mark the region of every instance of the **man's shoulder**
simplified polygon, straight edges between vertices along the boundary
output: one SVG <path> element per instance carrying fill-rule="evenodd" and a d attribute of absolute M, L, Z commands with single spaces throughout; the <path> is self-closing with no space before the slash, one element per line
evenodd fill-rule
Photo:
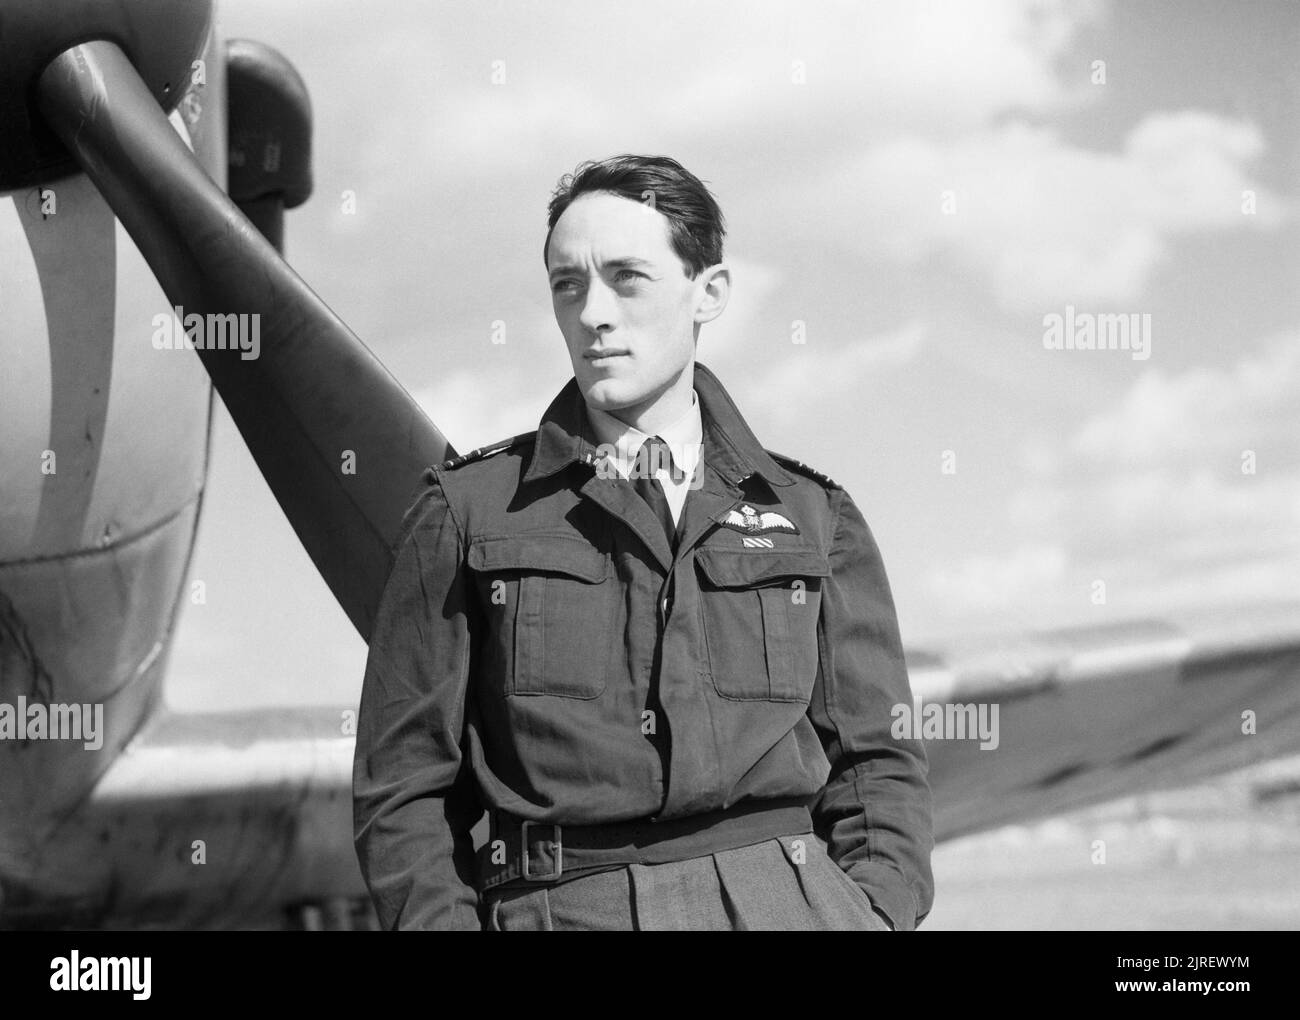
<path fill-rule="evenodd" d="M 473 479 L 486 472 L 493 475 L 517 470 L 517 458 L 508 454 L 522 455 L 533 445 L 537 434 L 535 430 L 518 434 L 450 458 L 428 468 L 425 474 L 426 481 L 431 483 L 450 473 L 467 480 Z M 497 457 L 501 454 L 507 454 L 507 457 Z"/>
<path fill-rule="evenodd" d="M 841 486 L 828 476 L 816 470 L 798 459 L 785 455 L 769 449 L 764 450 L 770 456 L 782 467 L 814 482 L 823 489 L 832 490 L 842 490 Z"/>

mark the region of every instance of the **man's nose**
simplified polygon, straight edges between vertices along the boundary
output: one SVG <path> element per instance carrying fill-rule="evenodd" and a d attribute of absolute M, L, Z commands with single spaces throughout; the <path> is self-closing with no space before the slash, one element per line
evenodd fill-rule
<path fill-rule="evenodd" d="M 588 287 L 579 319 L 580 324 L 592 333 L 613 328 L 616 307 L 612 291 L 602 280 L 596 279 Z"/>

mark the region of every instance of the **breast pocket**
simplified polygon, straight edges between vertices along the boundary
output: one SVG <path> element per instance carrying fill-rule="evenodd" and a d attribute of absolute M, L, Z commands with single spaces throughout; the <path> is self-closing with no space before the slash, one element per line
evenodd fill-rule
<path fill-rule="evenodd" d="M 477 539 L 469 546 L 468 565 L 476 574 L 487 629 L 481 649 L 486 669 L 504 694 L 512 696 L 547 695 L 583 699 L 601 696 L 608 682 L 617 596 L 608 556 L 580 538 L 567 534 L 536 534 Z"/>
<path fill-rule="evenodd" d="M 731 700 L 809 701 L 818 666 L 817 630 L 822 579 L 830 573 L 826 557 L 816 550 L 705 549 L 697 549 L 695 561 L 700 580 L 700 605 L 711 678 L 719 695 Z"/>

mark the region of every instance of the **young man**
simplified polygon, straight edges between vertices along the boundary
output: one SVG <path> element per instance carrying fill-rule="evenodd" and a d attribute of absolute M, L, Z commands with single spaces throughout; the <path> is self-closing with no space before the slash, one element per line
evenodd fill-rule
<path fill-rule="evenodd" d="M 761 447 L 718 380 L 695 359 L 700 327 L 723 312 L 729 292 L 721 211 L 703 183 L 670 158 L 622 156 L 580 166 L 552 196 L 544 255 L 557 319 L 575 375 L 548 407 L 537 430 L 433 467 L 407 517 L 371 639 L 360 712 L 354 776 L 355 835 L 360 864 L 384 928 L 530 929 L 783 928 L 913 929 L 932 907 L 932 806 L 922 744 L 891 737 L 892 707 L 912 702 L 889 585 L 872 534 L 848 494 L 828 478 Z M 469 832 L 486 808 L 490 837 L 476 855 Z"/>

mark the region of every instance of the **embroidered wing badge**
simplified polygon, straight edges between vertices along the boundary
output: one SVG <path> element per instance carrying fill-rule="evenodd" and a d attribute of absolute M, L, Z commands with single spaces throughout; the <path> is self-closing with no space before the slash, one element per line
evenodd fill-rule
<path fill-rule="evenodd" d="M 799 534 L 798 528 L 784 515 L 770 511 L 761 512 L 746 503 L 729 511 L 718 520 L 723 526 L 741 533 L 743 546 L 747 548 L 774 548 L 773 540 L 762 536 L 774 533 Z"/>

